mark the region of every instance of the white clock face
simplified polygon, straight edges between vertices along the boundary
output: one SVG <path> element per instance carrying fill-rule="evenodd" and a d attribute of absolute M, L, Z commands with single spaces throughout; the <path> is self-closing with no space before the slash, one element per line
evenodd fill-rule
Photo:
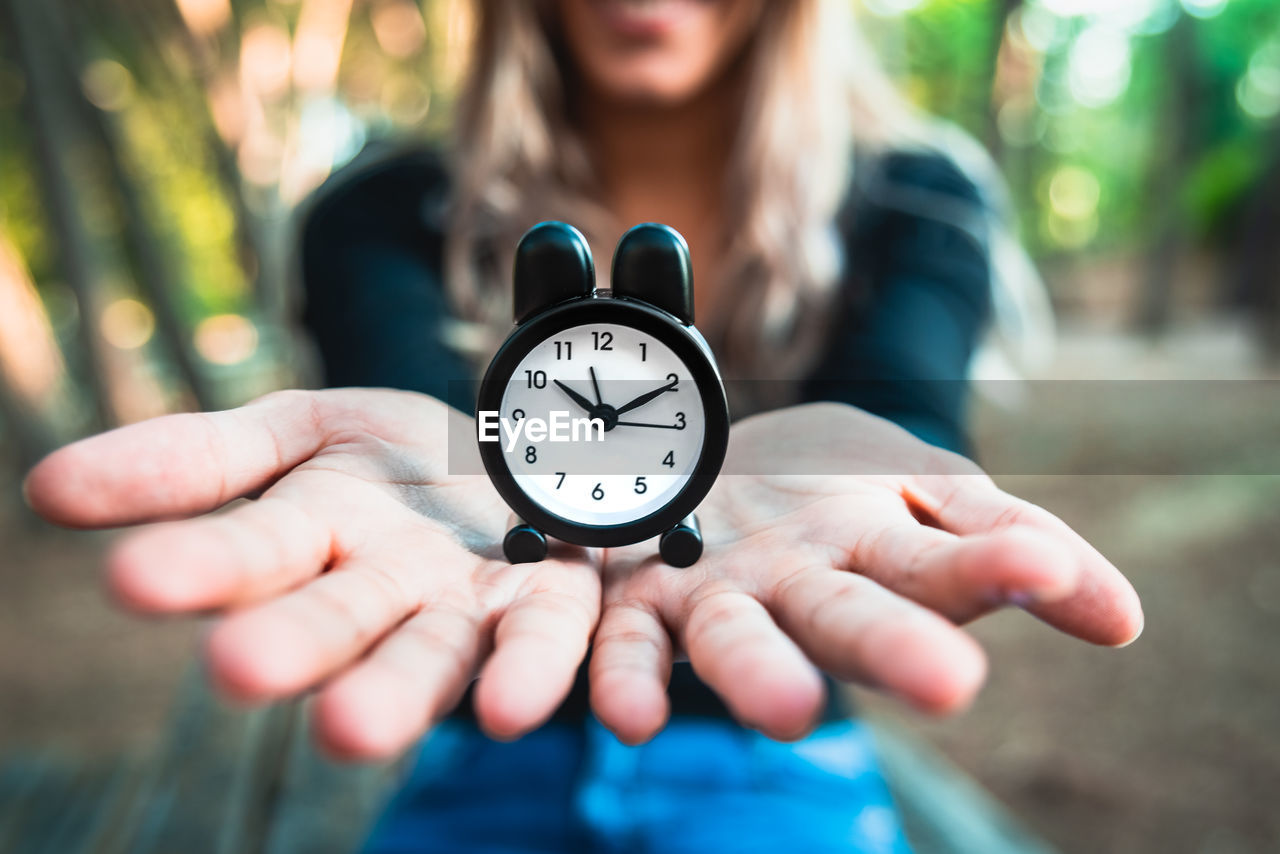
<path fill-rule="evenodd" d="M 619 324 L 593 323 L 562 330 L 533 348 L 515 368 L 502 399 L 500 436 L 506 463 L 521 491 L 547 511 L 578 524 L 617 525 L 639 520 L 664 506 L 679 494 L 698 464 L 705 438 L 705 416 L 700 394 L 688 368 L 669 347 L 645 332 Z"/>

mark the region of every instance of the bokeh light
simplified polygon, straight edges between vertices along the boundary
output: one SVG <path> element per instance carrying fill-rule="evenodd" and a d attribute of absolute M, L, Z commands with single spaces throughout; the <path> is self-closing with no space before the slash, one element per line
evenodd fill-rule
<path fill-rule="evenodd" d="M 430 90 L 417 74 L 399 73 L 388 76 L 382 88 L 381 105 L 386 114 L 399 123 L 412 124 L 422 121 L 426 117 L 430 103 Z"/>
<path fill-rule="evenodd" d="M 1181 5 L 1186 12 L 1194 17 L 1205 19 L 1216 17 L 1222 13 L 1227 6 L 1228 0 L 1181 0 Z"/>
<path fill-rule="evenodd" d="M 415 4 L 406 0 L 388 0 L 374 7 L 371 17 L 371 21 L 378 44 L 387 54 L 399 58 L 406 58 L 417 52 L 425 43 L 427 34 L 425 24 L 420 11 Z"/>
<path fill-rule="evenodd" d="M 1071 94 L 1081 105 L 1092 108 L 1104 107 L 1114 101 L 1127 89 L 1131 74 L 1131 48 L 1127 34 L 1107 24 L 1095 24 L 1087 29 L 1077 38 L 1070 51 L 1068 80 Z"/>
<path fill-rule="evenodd" d="M 1044 204 L 1042 230 L 1051 243 L 1061 249 L 1076 250 L 1084 248 L 1096 237 L 1099 226 L 1099 207 L 1102 191 L 1098 178 L 1089 170 L 1075 165 L 1064 165 L 1055 171 L 1042 183 L 1040 193 Z"/>
<path fill-rule="evenodd" d="M 1009 99 L 999 110 L 997 117 L 997 126 L 1002 138 L 1007 144 L 1018 147 L 1027 147 L 1037 142 L 1044 135 L 1044 123 L 1037 111 L 1034 98 L 1021 96 Z"/>
<path fill-rule="evenodd" d="M 150 308 L 137 300 L 130 298 L 121 298 L 110 303 L 102 313 L 100 324 L 101 333 L 109 345 L 121 350 L 135 350 L 145 345 L 152 338 L 155 328 L 155 317 Z"/>
<path fill-rule="evenodd" d="M 897 17 L 915 10 L 923 4 L 924 0 L 864 0 L 864 5 L 867 11 L 876 16 L 887 18 Z"/>
<path fill-rule="evenodd" d="M 1083 220 L 1097 213 L 1101 192 L 1101 185 L 1092 172 L 1076 166 L 1062 166 L 1052 177 L 1049 184 L 1049 202 L 1054 212 L 1065 219 L 1074 220 Z"/>
<path fill-rule="evenodd" d="M 263 22 L 251 26 L 243 35 L 240 58 L 240 75 L 246 86 L 264 97 L 271 97 L 283 93 L 288 83 L 292 60 L 292 48 L 287 31 L 276 24 Z"/>
<path fill-rule="evenodd" d="M 1280 114 L 1280 40 L 1275 40 L 1260 48 L 1251 59 L 1248 69 L 1237 85 L 1236 96 L 1239 107 L 1253 119 L 1268 120 Z"/>
<path fill-rule="evenodd" d="M 234 365 L 245 361 L 255 354 L 258 346 L 259 336 L 257 328 L 248 318 L 235 314 L 221 314 L 206 318 L 199 323 L 194 333 L 194 345 L 201 357 L 212 364 L 226 366 Z"/>
<path fill-rule="evenodd" d="M 98 108 L 109 111 L 117 111 L 126 108 L 133 100 L 135 92 L 135 84 L 132 74 L 121 63 L 108 59 L 100 59 L 90 63 L 85 69 L 82 75 L 82 87 L 86 97 Z"/>
<path fill-rule="evenodd" d="M 231 18 L 230 0 L 177 0 L 177 7 L 189 29 L 197 35 L 209 35 L 222 28 Z"/>

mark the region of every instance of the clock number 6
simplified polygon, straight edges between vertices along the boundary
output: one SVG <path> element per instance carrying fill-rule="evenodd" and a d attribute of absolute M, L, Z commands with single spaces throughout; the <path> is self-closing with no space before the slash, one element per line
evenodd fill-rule
<path fill-rule="evenodd" d="M 597 483 L 591 494 L 594 500 L 599 501 L 605 497 L 605 494 L 602 488 L 602 484 Z"/>

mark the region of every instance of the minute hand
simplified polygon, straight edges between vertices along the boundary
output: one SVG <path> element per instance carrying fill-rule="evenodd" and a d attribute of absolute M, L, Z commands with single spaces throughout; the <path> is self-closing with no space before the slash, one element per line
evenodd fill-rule
<path fill-rule="evenodd" d="M 640 407 L 653 400 L 665 392 L 674 390 L 678 382 L 678 379 L 661 387 L 647 392 L 619 407 L 615 411 L 617 416 Z"/>

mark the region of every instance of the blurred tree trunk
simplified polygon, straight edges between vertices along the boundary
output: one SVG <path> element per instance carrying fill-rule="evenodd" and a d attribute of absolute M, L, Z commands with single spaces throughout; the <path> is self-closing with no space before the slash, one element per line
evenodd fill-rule
<path fill-rule="evenodd" d="M 59 52 L 63 59 L 61 69 L 68 92 L 74 93 L 72 100 L 80 125 L 86 129 L 103 155 L 101 161 L 120 205 L 127 253 L 139 290 L 153 310 L 160 338 L 200 409 L 209 411 L 218 407 L 213 387 L 201 370 L 191 342 L 192 336 L 181 317 L 171 291 L 179 285 L 161 252 L 162 241 L 152 228 L 144 200 L 135 183 L 125 172 L 124 161 L 126 155 L 113 120 L 88 100 L 78 83 L 79 71 L 75 58 L 82 56 L 85 36 L 82 26 L 72 26 L 59 0 L 45 0 L 64 44 L 78 49 Z"/>
<path fill-rule="evenodd" d="M 1239 239 L 1231 273 L 1233 295 L 1249 314 L 1256 327 L 1265 352 L 1271 362 L 1280 362 L 1280 119 L 1273 122 L 1270 137 L 1271 162 L 1246 203 L 1238 230 Z"/>
<path fill-rule="evenodd" d="M 176 40 L 190 66 L 199 88 L 200 98 L 191 98 L 187 86 L 174 93 L 190 103 L 191 115 L 200 117 L 200 125 L 215 164 L 217 177 L 233 213 L 233 238 L 241 268 L 244 272 L 259 308 L 264 309 L 269 300 L 266 296 L 262 273 L 263 248 L 258 219 L 248 205 L 234 151 L 220 135 L 212 113 L 212 105 L 221 76 L 235 68 L 239 58 L 239 46 L 235 38 L 223 38 L 221 48 L 229 54 L 225 61 L 220 60 L 220 49 L 191 33 L 171 0 L 130 0 L 129 18 L 153 56 L 163 57 Z M 232 3 L 230 33 L 241 32 L 239 4 Z"/>
<path fill-rule="evenodd" d="M 3 445 L 14 457 L 13 461 L 20 472 L 25 472 L 47 453 L 57 446 L 43 421 L 10 386 L 8 377 L 0 370 L 0 434 L 4 439 Z"/>
<path fill-rule="evenodd" d="M 1011 17 L 1023 4 L 1023 0 L 996 0 L 992 32 L 992 51 L 986 89 L 988 96 L 987 120 L 983 140 L 992 156 L 998 162 L 1002 161 L 1004 142 L 999 130 L 999 110 L 1002 105 L 997 88 L 999 83 L 1001 55 L 1008 23 Z"/>
<path fill-rule="evenodd" d="M 43 304 L 21 256 L 0 222 L 0 414 L 8 429 L 5 444 L 16 450 L 18 464 L 28 466 L 60 443 L 67 418 L 65 394 L 66 383 L 65 364 Z"/>
<path fill-rule="evenodd" d="M 1152 337 L 1159 336 L 1168 328 L 1171 318 L 1175 277 L 1188 237 L 1186 218 L 1178 197 L 1182 178 L 1190 169 L 1201 140 L 1201 121 L 1200 98 L 1203 87 L 1194 22 L 1189 15 L 1182 13 L 1163 42 L 1163 65 L 1166 70 L 1167 91 L 1158 138 L 1164 143 L 1162 156 L 1158 156 L 1150 178 L 1149 209 L 1154 211 L 1155 233 L 1149 246 L 1144 279 L 1139 293 L 1134 323 L 1139 332 Z"/>
<path fill-rule="evenodd" d="M 1 19 L 15 44 L 15 51 L 27 82 L 24 106 L 34 142 L 38 178 L 62 270 L 79 308 L 80 347 L 74 360 L 91 396 L 97 427 L 108 427 L 118 423 L 109 368 L 108 346 L 97 324 L 101 314 L 95 279 L 94 249 L 71 176 L 75 174 L 68 148 L 75 135 L 66 96 L 54 58 L 64 47 L 51 38 L 43 4 L 17 0 L 0 0 Z"/>

